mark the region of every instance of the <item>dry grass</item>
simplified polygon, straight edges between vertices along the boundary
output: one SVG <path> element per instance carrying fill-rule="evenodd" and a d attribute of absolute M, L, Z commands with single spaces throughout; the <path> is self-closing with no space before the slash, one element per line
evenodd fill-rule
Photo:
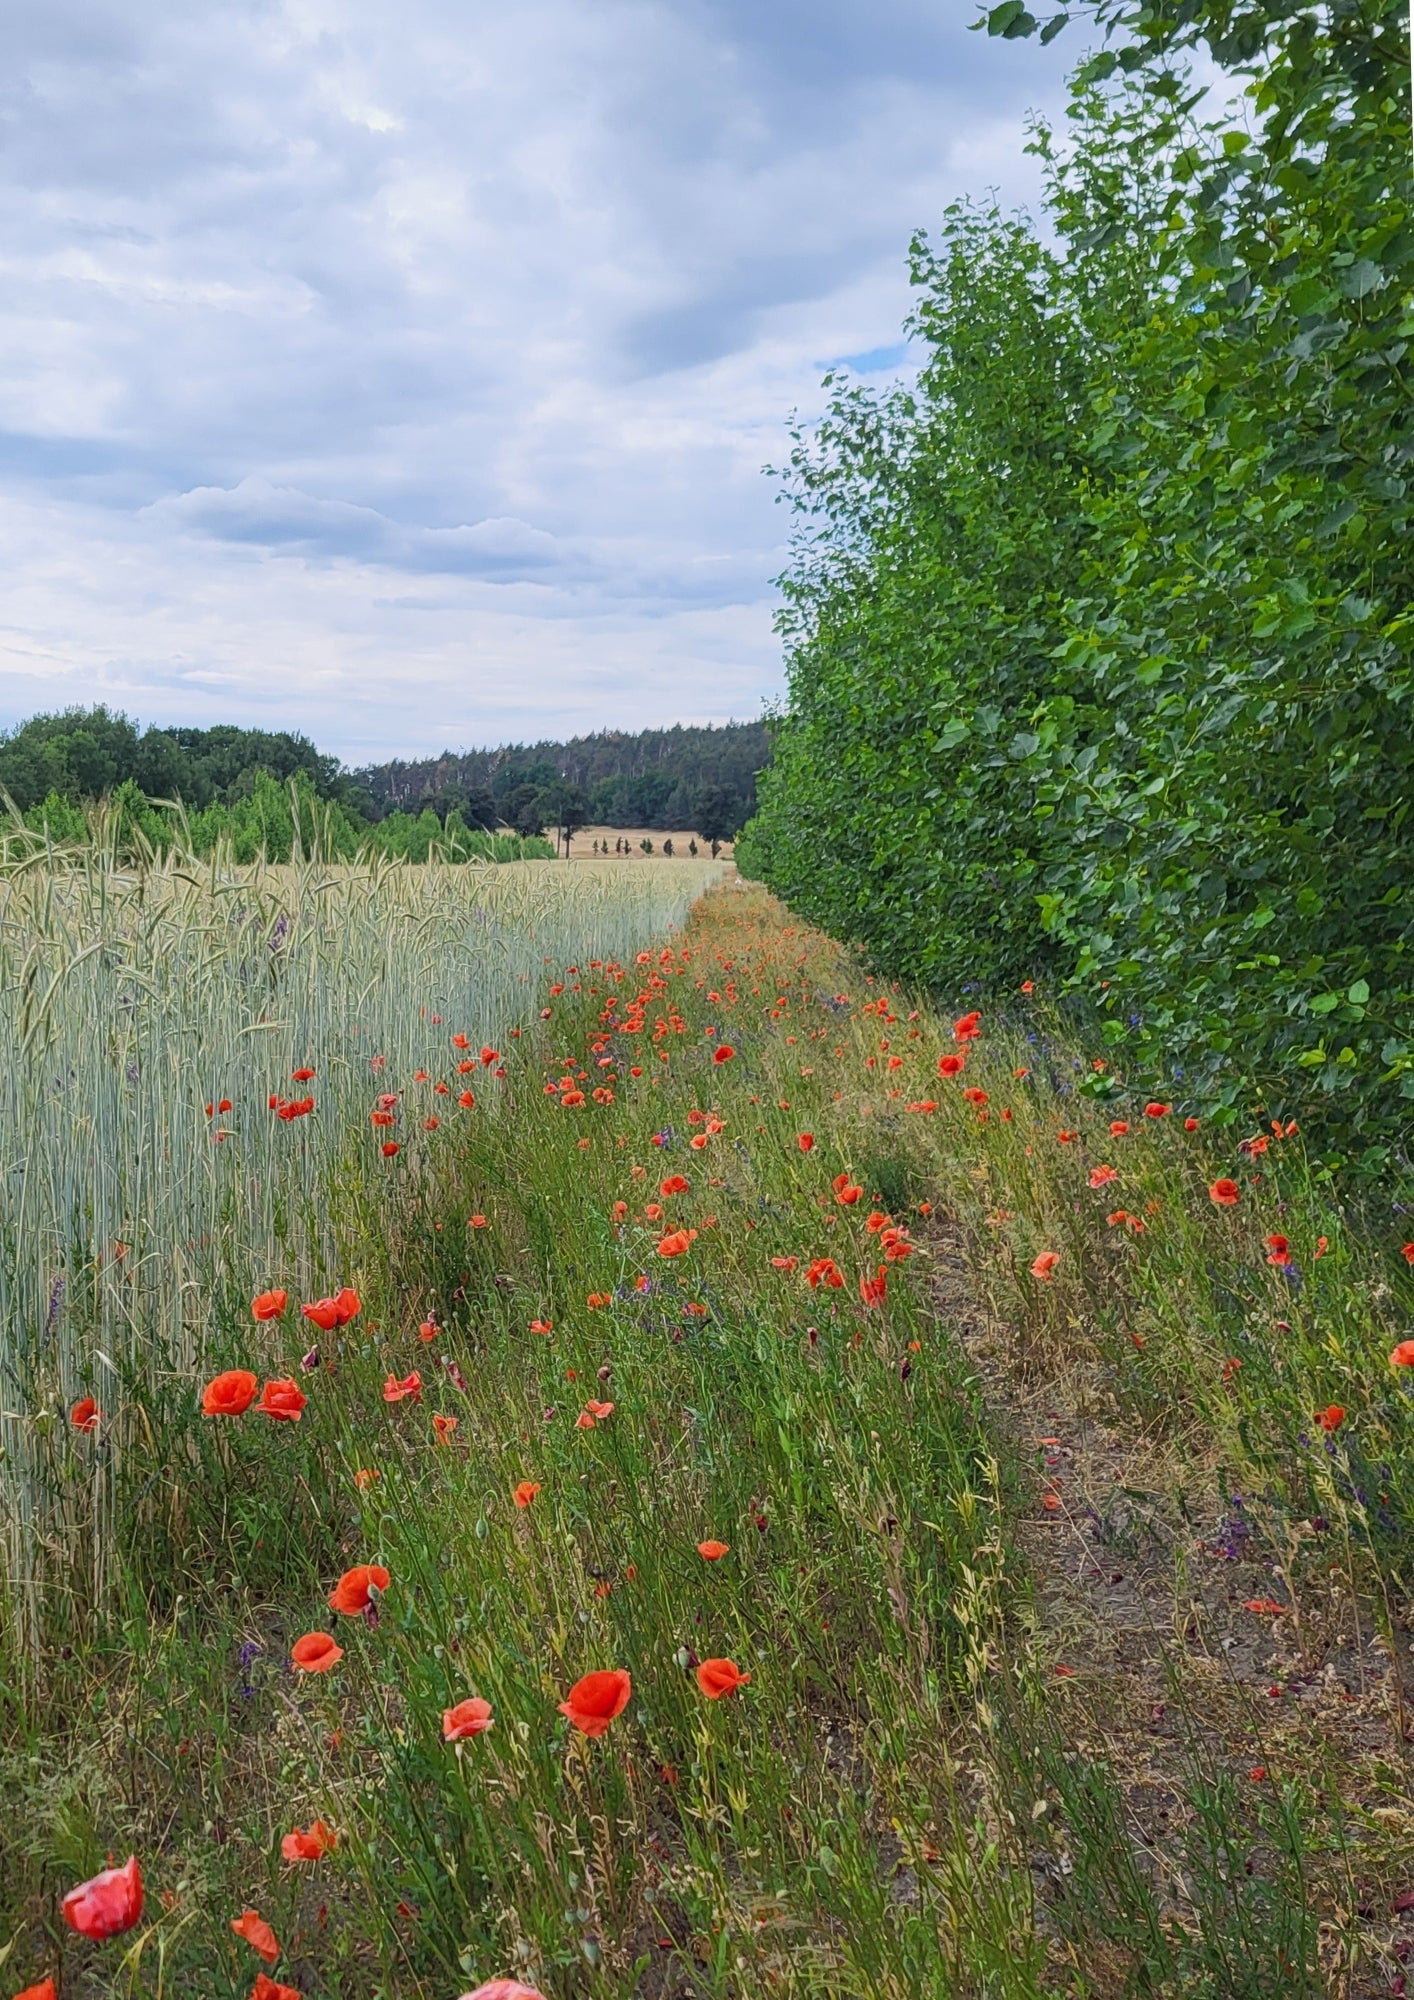
<path fill-rule="evenodd" d="M 710 857 L 710 844 L 692 831 L 663 831 L 656 829 L 590 826 L 577 831 L 572 840 L 570 858 L 576 860 L 591 860 L 604 857 L 595 853 L 595 842 L 608 845 L 610 862 L 621 863 L 626 859 L 645 859 L 640 843 L 646 839 L 652 843 L 653 859 L 664 859 L 664 842 L 672 841 L 675 858 L 689 857 L 690 845 L 695 842 L 701 857 Z M 730 860 L 734 851 L 734 842 L 724 842 L 719 847 L 719 858 Z M 615 854 L 615 843 L 622 840 L 629 844 L 632 854 L 627 857 Z"/>

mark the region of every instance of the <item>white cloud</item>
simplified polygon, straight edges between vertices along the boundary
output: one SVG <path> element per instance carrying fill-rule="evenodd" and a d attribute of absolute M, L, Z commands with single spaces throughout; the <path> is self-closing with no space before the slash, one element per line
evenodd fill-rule
<path fill-rule="evenodd" d="M 818 407 L 820 367 L 837 355 L 888 366 L 907 304 L 905 244 L 960 192 L 1031 193 L 1035 166 L 1021 154 L 1026 107 L 1056 103 L 1064 56 L 970 34 L 971 0 L 520 0 L 408 0 L 396 10 L 368 0 L 24 0 L 1 98 L 6 246 L 0 265 L 0 525 L 13 559 L 0 639 L 0 720 L 96 695 L 155 720 L 279 719 L 352 759 L 578 727 L 752 714 L 780 685 L 771 591 L 785 522 L 759 467 L 783 456 L 786 413 Z"/>

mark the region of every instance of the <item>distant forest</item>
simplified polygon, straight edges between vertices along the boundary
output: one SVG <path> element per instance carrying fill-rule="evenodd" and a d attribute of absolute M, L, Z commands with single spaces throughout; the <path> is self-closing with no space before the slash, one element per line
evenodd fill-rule
<path fill-rule="evenodd" d="M 701 823 L 703 794 L 710 794 L 707 818 L 729 824 L 719 838 L 732 838 L 755 810 L 757 772 L 771 760 L 770 734 L 762 722 L 624 732 L 606 731 L 572 739 L 458 753 L 444 752 L 438 758 L 368 767 L 355 774 L 383 810 L 416 811 L 429 804 L 438 811 L 490 797 L 501 808 L 504 824 L 515 825 L 515 799 L 526 790 L 546 791 L 567 784 L 585 795 L 588 824 L 714 833 Z"/>
<path fill-rule="evenodd" d="M 754 810 L 756 773 L 770 758 L 770 738 L 764 723 L 602 733 L 561 743 L 548 741 L 347 770 L 302 735 L 219 726 L 207 729 L 139 727 L 128 718 L 100 707 L 34 717 L 0 740 L 0 787 L 31 826 L 69 835 L 89 802 L 117 796 L 139 813 L 155 802 L 177 802 L 199 843 L 230 834 L 241 848 L 268 842 L 273 821 L 289 814 L 275 794 L 293 783 L 300 796 L 336 815 L 339 846 L 352 847 L 362 835 L 374 845 L 418 857 L 439 834 L 477 838 L 506 830 L 526 841 L 592 824 L 697 833 L 713 845 L 733 838 Z"/>

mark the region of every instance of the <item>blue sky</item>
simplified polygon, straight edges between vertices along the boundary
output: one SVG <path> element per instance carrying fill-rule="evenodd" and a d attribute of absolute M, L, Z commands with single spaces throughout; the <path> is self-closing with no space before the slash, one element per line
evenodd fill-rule
<path fill-rule="evenodd" d="M 960 193 L 1033 201 L 1036 173 L 1023 151 L 1027 110 L 1059 110 L 1073 35 L 1045 50 L 968 33 L 973 0 L 405 0 L 19 0 L 0 81 L 0 531 L 8 557 L 0 623 L 0 726 L 39 709 L 103 700 L 144 720 L 299 728 L 349 761 L 582 730 L 754 716 L 782 684 L 771 617 L 785 518 L 760 467 L 783 456 L 787 413 L 818 410 L 821 370 L 845 358 L 877 381 L 901 366 L 907 239 Z"/>

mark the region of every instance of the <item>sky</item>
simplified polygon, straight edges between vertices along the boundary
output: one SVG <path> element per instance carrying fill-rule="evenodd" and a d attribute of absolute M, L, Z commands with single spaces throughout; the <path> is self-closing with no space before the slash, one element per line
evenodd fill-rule
<path fill-rule="evenodd" d="M 961 194 L 1035 203 L 1036 165 L 1024 152 L 1028 111 L 1059 112 L 1072 37 L 1045 50 L 969 32 L 973 0 L 339 0 L 22 0 L 8 11 L 0 99 L 0 728 L 38 711 L 102 701 L 144 722 L 298 729 L 351 764 L 590 730 L 754 718 L 784 687 L 772 616 L 788 521 L 762 468 L 785 457 L 790 412 L 818 413 L 822 371 L 843 362 L 871 382 L 905 369 L 906 244 Z"/>

